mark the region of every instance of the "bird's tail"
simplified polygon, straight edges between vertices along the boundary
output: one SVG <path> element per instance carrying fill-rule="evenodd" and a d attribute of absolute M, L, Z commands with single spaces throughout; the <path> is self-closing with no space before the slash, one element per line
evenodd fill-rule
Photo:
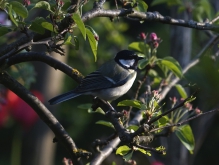
<path fill-rule="evenodd" d="M 68 100 L 76 97 L 82 94 L 80 93 L 75 93 L 74 91 L 70 91 L 68 92 L 67 92 L 63 94 L 57 96 L 53 98 L 48 101 L 51 105 L 57 104 Z"/>

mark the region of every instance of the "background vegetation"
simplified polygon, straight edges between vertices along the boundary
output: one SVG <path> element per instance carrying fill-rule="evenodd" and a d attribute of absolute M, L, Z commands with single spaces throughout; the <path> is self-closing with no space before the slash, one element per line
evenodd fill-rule
<path fill-rule="evenodd" d="M 175 98 L 180 102 L 181 97 L 188 96 L 194 92 L 199 91 L 193 96 L 197 98 L 185 108 L 204 113 L 217 108 L 218 104 L 219 78 L 218 73 L 219 69 L 218 60 L 218 16 L 219 2 L 215 0 L 183 0 L 107 1 L 48 1 L 51 7 L 45 6 L 36 6 L 38 1 L 13 1 L 1 0 L 0 5 L 0 36 L 1 49 L 0 66 L 1 74 L 7 73 L 35 95 L 49 109 L 62 125 L 78 147 L 93 153 L 91 157 L 86 151 L 81 157 L 84 164 L 93 160 L 98 154 L 92 144 L 97 139 L 104 140 L 114 133 L 114 129 L 95 123 L 100 120 L 111 121 L 108 117 L 98 113 L 88 113 L 86 104 L 92 104 L 92 96 L 82 96 L 55 106 L 48 105 L 47 100 L 65 91 L 73 89 L 81 78 L 79 72 L 85 75 L 93 71 L 106 61 L 113 58 L 119 50 L 131 48 L 137 50 L 141 49 L 129 44 L 135 42 L 145 42 L 149 45 L 146 49 L 154 52 L 157 59 L 163 59 L 168 56 L 174 57 L 180 63 L 179 72 L 169 67 L 167 76 L 165 70 L 154 62 L 147 63 L 151 57 L 141 63 L 143 69 L 139 70 L 138 78 L 130 91 L 124 96 L 111 103 L 118 111 L 129 110 L 129 107 L 116 107 L 119 102 L 126 99 L 133 99 L 139 85 L 138 81 L 142 81 L 147 66 L 153 67 L 139 93 L 143 94 L 151 85 L 151 91 L 158 90 L 162 93 L 165 86 L 159 85 L 165 81 L 167 85 L 176 80 L 178 76 L 168 79 L 168 73 L 181 74 L 182 69 L 192 65 L 192 60 L 195 64 L 182 77 L 178 75 L 182 89 L 177 91 L 174 86 L 167 96 L 160 101 L 160 105 L 166 104 L 162 107 L 163 112 L 170 109 Z M 28 164 L 39 165 L 62 164 L 63 157 L 72 158 L 72 156 L 62 143 L 53 143 L 54 134 L 51 130 L 34 111 L 25 102 L 12 92 L 8 90 L 3 77 L 0 77 L 1 87 L 0 134 L 0 164 L 23 165 Z M 195 139 L 195 147 L 192 154 L 182 144 L 175 133 L 165 135 L 154 140 L 148 147 L 162 146 L 166 147 L 166 156 L 152 151 L 150 156 L 141 152 L 134 152 L 130 161 L 124 162 L 123 155 L 112 154 L 106 158 L 102 164 L 135 164 L 149 164 L 158 165 L 158 163 L 168 165 L 184 164 L 193 165 L 218 164 L 217 148 L 219 147 L 218 138 L 219 117 L 218 113 L 210 113 L 189 122 Z M 77 2 L 84 3 L 83 8 L 79 8 L 82 13 L 82 20 L 94 36 L 90 39 L 98 43 L 97 54 L 95 54 L 96 47 L 89 42 L 89 36 L 85 42 L 80 23 L 75 24 L 67 19 L 67 23 L 63 21 L 68 7 L 74 3 L 78 6 Z M 144 11 L 148 14 L 144 21 L 139 21 L 140 16 L 133 16 L 129 12 L 119 17 L 101 15 L 88 20 L 83 15 L 92 10 L 95 3 L 104 9 L 109 9 L 115 13 L 122 8 Z M 57 68 L 53 61 L 52 67 L 35 58 L 27 61 L 29 48 L 33 52 L 39 52 L 40 58 L 44 52 L 74 68 L 70 72 Z M 34 38 L 35 43 L 20 44 L 22 37 L 32 38 L 32 33 L 39 35 L 42 31 L 49 30 L 42 34 L 43 38 Z M 66 30 L 60 43 L 66 42 L 60 48 L 55 41 L 48 46 L 47 39 L 52 36 L 59 40 L 58 34 Z M 155 49 L 151 43 L 150 33 L 156 33 L 159 44 Z M 73 32 L 68 28 L 61 29 L 60 24 L 74 25 Z M 15 56 L 26 52 L 26 57 L 16 62 Z M 37 21 L 36 17 L 43 17 L 45 21 Z M 78 10 L 72 7 L 72 11 L 67 10 L 70 14 Z M 170 127 L 165 132 L 170 133 L 174 127 Z M 55 11 L 55 18 L 48 15 Z M 139 110 L 134 109 L 131 118 Z M 179 66 L 175 60 L 171 65 Z M 185 120 L 190 116 L 184 116 L 181 121 Z M 73 37 L 69 43 L 68 36 Z M 146 40 L 141 34 L 147 35 Z M 129 20 L 126 14 L 130 14 Z M 188 146 L 194 145 L 188 142 Z M 138 3 L 137 7 L 132 6 Z M 59 55 L 64 52 L 64 56 Z"/>

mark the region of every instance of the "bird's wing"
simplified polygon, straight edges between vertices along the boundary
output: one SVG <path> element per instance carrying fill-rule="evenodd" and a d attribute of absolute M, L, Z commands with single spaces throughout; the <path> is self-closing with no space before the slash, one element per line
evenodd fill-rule
<path fill-rule="evenodd" d="M 106 76 L 103 76 L 100 71 L 96 71 L 94 72 L 93 72 L 88 75 L 83 79 L 82 80 L 80 84 L 74 91 L 75 92 L 82 93 L 92 91 L 98 90 L 120 86 L 126 83 L 126 79 L 123 80 L 118 82 L 113 81 L 112 79 Z"/>

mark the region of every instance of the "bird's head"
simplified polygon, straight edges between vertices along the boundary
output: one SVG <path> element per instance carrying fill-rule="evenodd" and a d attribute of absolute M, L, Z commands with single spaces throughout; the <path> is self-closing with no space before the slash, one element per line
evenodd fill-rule
<path fill-rule="evenodd" d="M 143 59 L 143 57 L 139 57 L 134 51 L 127 50 L 123 50 L 119 52 L 118 52 L 115 57 L 114 60 L 121 66 L 126 69 L 132 69 L 136 70 L 137 69 L 137 65 L 139 60 Z"/>

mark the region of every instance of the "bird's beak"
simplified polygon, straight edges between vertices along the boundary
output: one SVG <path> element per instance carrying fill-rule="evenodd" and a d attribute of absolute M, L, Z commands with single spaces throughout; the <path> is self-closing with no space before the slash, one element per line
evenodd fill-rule
<path fill-rule="evenodd" d="M 138 56 L 137 60 L 139 60 L 137 61 L 141 60 L 145 58 L 141 57 Z"/>

